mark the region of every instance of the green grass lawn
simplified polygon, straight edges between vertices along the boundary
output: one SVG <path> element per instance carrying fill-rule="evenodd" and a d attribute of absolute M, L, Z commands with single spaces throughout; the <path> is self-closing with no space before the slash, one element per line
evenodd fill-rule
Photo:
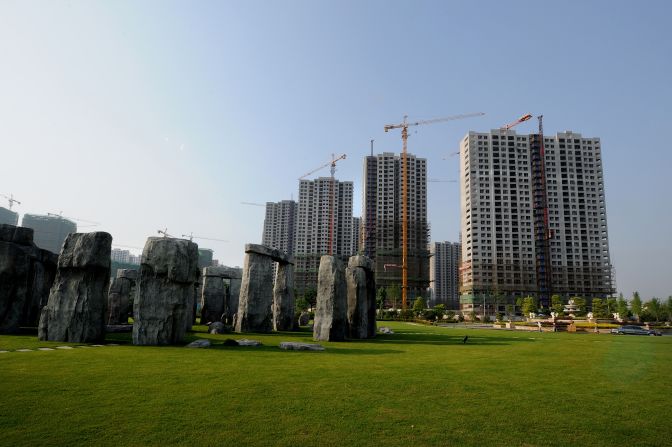
<path fill-rule="evenodd" d="M 60 346 L 66 343 L 38 342 L 35 335 L 0 336 L 0 349 L 13 351 L 0 354 L 0 445 L 194 445 L 365 446 L 411 445 L 640 446 L 671 445 L 669 418 L 672 392 L 672 337 L 645 337 L 558 333 L 537 333 L 433 327 L 385 322 L 397 333 L 362 342 L 324 343 L 326 352 L 286 352 L 276 348 L 280 341 L 311 341 L 311 333 L 209 335 L 197 332 L 189 338 L 211 338 L 212 349 L 188 349 L 181 347 L 136 347 L 129 344 L 130 334 L 110 334 L 107 341 L 120 346 L 67 350 L 19 352 L 15 349 Z M 229 348 L 220 344 L 228 337 L 260 339 L 265 345 L 259 348 Z M 465 346 L 461 339 L 468 333 L 469 339 Z"/>

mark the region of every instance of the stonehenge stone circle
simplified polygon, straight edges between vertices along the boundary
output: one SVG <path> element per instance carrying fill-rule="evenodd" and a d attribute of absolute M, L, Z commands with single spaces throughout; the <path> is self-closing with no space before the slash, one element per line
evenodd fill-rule
<path fill-rule="evenodd" d="M 319 341 L 344 341 L 346 334 L 347 318 L 347 290 L 343 262 L 334 256 L 325 255 L 321 257 L 318 275 L 317 301 L 313 331 L 313 339 Z"/>
<path fill-rule="evenodd" d="M 375 283 L 373 272 L 372 262 L 367 256 L 358 256 L 349 257 L 348 266 L 345 273 L 347 284 L 347 315 L 348 329 L 347 334 L 349 338 L 356 339 L 364 339 L 375 336 Z M 371 322 L 371 317 L 370 312 L 373 309 L 373 322 Z M 373 330 L 369 327 L 373 323 Z M 371 306 L 373 302 L 373 308 Z"/>
<path fill-rule="evenodd" d="M 33 241 L 33 230 L 29 228 L 0 224 L 0 333 L 13 333 L 19 330 L 20 325 L 33 326 L 37 325 L 42 307 L 46 305 L 51 287 L 55 278 L 58 255 L 37 247 Z"/>
<path fill-rule="evenodd" d="M 149 237 L 143 250 L 137 288 L 138 289 L 134 306 L 133 345 L 159 345 L 181 343 L 190 324 L 195 285 L 200 275 L 198 264 L 198 245 L 188 240 L 160 237 Z"/>
<path fill-rule="evenodd" d="M 110 273 L 112 236 L 105 232 L 93 232 L 91 233 L 73 233 L 67 236 L 58 259 L 56 278 L 51 289 L 47 305 L 42 309 L 38 329 L 39 340 L 77 342 L 81 343 L 103 341 L 105 336 L 105 321 L 107 302 L 107 295 Z"/>

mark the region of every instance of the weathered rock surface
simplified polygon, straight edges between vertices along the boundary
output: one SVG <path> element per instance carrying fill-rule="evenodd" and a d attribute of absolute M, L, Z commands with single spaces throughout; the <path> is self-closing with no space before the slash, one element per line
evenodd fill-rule
<path fill-rule="evenodd" d="M 219 267 L 205 267 L 203 270 L 203 285 L 201 295 L 201 323 L 221 321 L 224 316 L 225 318 L 228 288 L 224 281 L 224 269 Z"/>
<path fill-rule="evenodd" d="M 211 346 L 211 344 L 210 340 L 204 339 L 200 339 L 192 342 L 185 346 L 185 347 L 190 348 L 207 348 Z"/>
<path fill-rule="evenodd" d="M 71 233 L 65 240 L 58 261 L 56 277 L 46 306 L 42 309 L 38 329 L 38 338 L 42 340 L 75 342 L 84 343 L 102 341 L 105 335 L 105 321 L 107 301 L 107 295 L 110 273 L 110 260 L 112 237 L 109 233 L 101 232 L 91 233 Z"/>
<path fill-rule="evenodd" d="M 345 274 L 342 261 L 333 256 L 326 255 L 321 257 L 318 275 L 317 301 L 313 331 L 313 340 L 328 341 L 341 341 L 345 339 L 347 322 L 346 318 L 347 310 L 347 296 Z"/>
<path fill-rule="evenodd" d="M 254 347 L 262 346 L 262 343 L 256 340 L 246 339 L 240 339 L 236 341 L 239 346 Z"/>
<path fill-rule="evenodd" d="M 137 269 L 118 269 L 117 272 L 116 277 L 119 278 L 125 278 L 132 281 L 137 281 L 137 280 L 139 276 L 139 270 Z"/>
<path fill-rule="evenodd" d="M 260 254 L 253 251 L 248 251 L 248 247 L 256 244 L 247 244 L 246 249 L 240 295 L 235 327 L 235 332 L 270 332 L 272 328 L 272 311 L 271 307 L 273 298 L 273 268 L 274 264 L 272 258 L 264 254 Z"/>
<path fill-rule="evenodd" d="M 364 339 L 375 336 L 375 283 L 371 260 L 366 256 L 351 256 L 345 273 L 347 284 L 347 305 L 348 303 L 347 316 L 348 328 L 347 333 L 349 338 L 356 339 Z M 373 323 L 370 319 L 371 303 L 373 303 Z M 373 330 L 369 327 L 373 324 Z"/>
<path fill-rule="evenodd" d="M 138 270 L 134 269 L 119 269 L 115 278 L 111 281 L 108 296 L 108 311 L 107 324 L 112 325 L 127 324 L 129 315 L 132 313 L 132 303 L 138 275 Z"/>
<path fill-rule="evenodd" d="M 239 305 L 239 299 L 242 281 L 242 269 L 226 267 L 225 270 L 225 278 L 228 278 L 229 282 L 229 286 L 227 299 L 225 323 L 233 325 L 234 323 L 234 318 L 237 313 Z"/>
<path fill-rule="evenodd" d="M 208 330 L 209 334 L 221 334 L 230 333 L 231 331 L 231 327 L 223 323 L 223 322 L 218 321 L 210 324 Z"/>
<path fill-rule="evenodd" d="M 280 263 L 277 268 L 276 277 L 273 292 L 273 326 L 275 331 L 291 331 L 296 329 L 295 312 L 294 279 L 294 269 L 293 265 Z"/>
<path fill-rule="evenodd" d="M 55 278 L 58 256 L 46 250 L 40 249 L 32 242 L 33 229 L 8 225 L 0 225 L 0 333 L 12 333 L 18 331 L 20 325 L 35 326 L 38 322 L 41 309 L 46 305 L 51 287 Z"/>
<path fill-rule="evenodd" d="M 198 263 L 198 247 L 195 243 L 181 239 L 149 237 L 143 251 L 134 310 L 133 344 L 138 345 L 160 345 L 180 343 L 183 339 L 187 328 L 191 323 L 191 314 L 193 306 L 194 289 L 200 274 Z"/>
<path fill-rule="evenodd" d="M 293 257 L 280 250 L 262 245 L 258 244 L 246 244 L 245 249 L 245 253 L 253 253 L 269 257 L 274 261 L 283 264 L 294 264 Z"/>
<path fill-rule="evenodd" d="M 395 333 L 393 331 L 391 328 L 384 326 L 379 328 L 379 332 L 382 334 L 390 335 Z"/>
<path fill-rule="evenodd" d="M 303 343 L 297 342 L 281 342 L 279 346 L 283 350 L 314 351 L 324 351 L 325 349 L 324 347 L 318 344 Z"/>

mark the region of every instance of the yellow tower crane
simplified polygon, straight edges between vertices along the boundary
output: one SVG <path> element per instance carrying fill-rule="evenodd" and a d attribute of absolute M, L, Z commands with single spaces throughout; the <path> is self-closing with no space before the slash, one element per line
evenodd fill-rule
<path fill-rule="evenodd" d="M 478 112 L 476 113 L 463 114 L 440 118 L 411 122 L 407 122 L 407 116 L 404 116 L 403 123 L 386 125 L 384 127 L 385 132 L 395 129 L 401 129 L 402 143 L 402 290 L 402 309 L 406 311 L 407 305 L 408 273 L 407 257 L 408 253 L 408 190 L 407 152 L 408 127 L 456 120 L 486 115 L 484 113 Z"/>

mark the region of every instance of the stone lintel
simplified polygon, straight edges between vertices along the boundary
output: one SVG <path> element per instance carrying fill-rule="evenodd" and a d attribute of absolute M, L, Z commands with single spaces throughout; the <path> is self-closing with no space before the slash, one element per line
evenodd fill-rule
<path fill-rule="evenodd" d="M 290 264 L 294 265 L 294 261 L 293 257 L 280 250 L 269 247 L 259 244 L 246 244 L 245 249 L 245 253 L 253 253 L 261 255 L 270 257 L 275 261 L 284 264 Z"/>

